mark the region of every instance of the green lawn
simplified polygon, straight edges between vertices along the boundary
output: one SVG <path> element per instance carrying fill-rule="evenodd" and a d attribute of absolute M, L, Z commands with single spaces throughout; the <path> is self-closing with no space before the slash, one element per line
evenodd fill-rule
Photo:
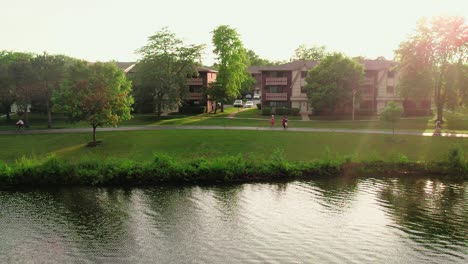
<path fill-rule="evenodd" d="M 434 160 L 444 159 L 449 149 L 456 145 L 463 149 L 468 150 L 468 140 L 461 138 L 427 137 L 413 136 L 396 136 L 397 143 L 391 140 L 391 136 L 383 135 L 296 132 L 287 131 L 236 131 L 200 130 L 164 130 L 154 131 L 98 132 L 97 139 L 103 141 L 102 145 L 95 148 L 89 148 L 84 146 L 91 138 L 91 133 L 51 134 L 34 135 L 26 134 L 4 135 L 0 136 L 0 160 L 10 163 L 22 156 L 41 156 L 54 153 L 61 158 L 72 160 L 76 160 L 84 158 L 97 159 L 104 159 L 114 157 L 131 159 L 140 161 L 149 160 L 154 152 L 164 152 L 181 159 L 191 159 L 203 156 L 210 157 L 229 154 L 241 154 L 246 156 L 250 159 L 259 159 L 267 157 L 277 148 L 284 151 L 286 158 L 293 160 L 304 160 L 350 157 L 355 161 L 366 160 L 391 160 L 396 161 L 403 154 L 413 161 Z"/>

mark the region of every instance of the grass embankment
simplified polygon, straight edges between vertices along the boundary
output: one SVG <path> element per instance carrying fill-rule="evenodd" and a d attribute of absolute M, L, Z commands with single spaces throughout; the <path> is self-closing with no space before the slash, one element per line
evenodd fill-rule
<path fill-rule="evenodd" d="M 411 173 L 424 174 L 449 175 L 459 178 L 466 177 L 468 168 L 467 164 L 468 160 L 459 152 L 451 158 L 447 158 L 451 148 L 468 149 L 468 140 L 460 138 L 398 136 L 354 134 L 293 132 L 289 131 L 265 131 L 166 130 L 162 131 L 135 131 L 98 133 L 98 139 L 104 142 L 96 148 L 85 147 L 91 135 L 87 133 L 34 135 L 5 135 L 0 138 L 0 179 L 0 186 L 11 185 L 102 185 L 156 184 L 168 182 L 241 181 L 304 178 L 345 174 L 372 175 L 397 175 Z"/>
<path fill-rule="evenodd" d="M 141 162 L 125 159 L 109 159 L 102 161 L 90 159 L 77 162 L 70 162 L 59 159 L 55 156 L 50 156 L 43 159 L 22 159 L 12 166 L 0 162 L 0 187 L 33 186 L 73 186 L 77 185 L 106 186 L 114 185 L 121 186 L 145 186 L 172 183 L 203 183 L 226 182 L 240 182 L 303 179 L 344 175 L 349 176 L 398 176 L 412 174 L 427 176 L 449 177 L 453 179 L 468 179 L 468 163 L 460 161 L 459 153 L 454 155 L 457 156 L 446 162 L 412 163 L 404 161 L 389 163 L 381 163 L 375 162 L 354 164 L 344 160 L 331 160 L 300 162 L 286 160 L 280 151 L 275 151 L 268 159 L 256 162 L 253 160 L 244 158 L 240 155 L 219 157 L 211 159 L 205 158 L 199 158 L 189 161 L 178 160 L 165 154 L 154 154 L 151 161 Z"/>

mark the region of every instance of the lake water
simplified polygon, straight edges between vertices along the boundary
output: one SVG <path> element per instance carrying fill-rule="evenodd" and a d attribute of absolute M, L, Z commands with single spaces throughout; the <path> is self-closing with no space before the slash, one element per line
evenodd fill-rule
<path fill-rule="evenodd" d="M 374 178 L 356 179 L 337 178 L 333 179 L 268 184 L 262 183 L 215 186 L 167 187 L 122 189 L 116 188 L 64 188 L 52 190 L 18 190 L 0 191 L 0 263 L 468 263 L 468 182 L 454 182 L 426 179 Z"/>

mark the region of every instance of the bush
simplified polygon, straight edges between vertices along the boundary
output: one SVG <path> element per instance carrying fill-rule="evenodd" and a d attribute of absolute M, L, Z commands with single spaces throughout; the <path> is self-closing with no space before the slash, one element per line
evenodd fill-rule
<path fill-rule="evenodd" d="M 179 113 L 184 114 L 198 114 L 205 113 L 206 111 L 206 107 L 204 106 L 183 106 L 179 108 Z"/>
<path fill-rule="evenodd" d="M 258 103 L 256 104 L 257 108 L 261 110 L 262 108 L 262 107 L 261 103 Z"/>
<path fill-rule="evenodd" d="M 267 116 L 272 114 L 271 110 L 272 111 L 273 110 L 269 107 L 264 107 L 261 109 L 262 115 Z"/>
<path fill-rule="evenodd" d="M 262 111 L 262 115 L 270 115 L 274 114 L 279 115 L 283 115 L 298 116 L 300 110 L 297 108 L 279 107 L 263 107 Z"/>

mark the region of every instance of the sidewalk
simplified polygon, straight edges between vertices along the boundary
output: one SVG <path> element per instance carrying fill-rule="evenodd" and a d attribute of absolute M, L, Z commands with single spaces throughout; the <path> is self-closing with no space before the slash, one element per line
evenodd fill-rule
<path fill-rule="evenodd" d="M 265 131 L 281 131 L 286 132 L 290 131 L 301 132 L 311 132 L 340 133 L 363 134 L 379 134 L 392 135 L 392 130 L 369 130 L 365 129 L 361 130 L 345 129 L 319 128 L 291 128 L 285 129 L 281 128 L 261 127 L 251 127 L 241 126 L 237 127 L 231 126 L 132 126 L 130 127 L 102 128 L 98 128 L 96 132 L 127 131 L 160 130 L 242 130 Z M 74 129 L 54 129 L 32 130 L 26 130 L 19 134 L 15 131 L 0 131 L 0 135 L 12 135 L 16 134 L 20 135 L 35 134 L 50 134 L 73 133 L 91 133 L 93 128 L 76 128 Z M 433 132 L 394 131 L 396 135 L 428 136 L 433 136 Z M 441 137 L 451 137 L 468 138 L 468 134 L 446 133 L 442 133 Z"/>

